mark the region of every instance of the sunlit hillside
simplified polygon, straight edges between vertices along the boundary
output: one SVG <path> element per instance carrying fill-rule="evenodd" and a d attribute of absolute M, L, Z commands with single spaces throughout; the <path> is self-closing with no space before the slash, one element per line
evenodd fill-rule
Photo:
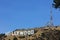
<path fill-rule="evenodd" d="M 42 27 L 42 28 L 32 28 L 32 29 L 17 29 L 12 32 L 10 32 L 10 33 L 6 34 L 4 36 L 2 36 L 2 38 L 0 38 L 0 39 L 3 39 L 3 40 L 50 40 L 51 39 L 51 40 L 55 40 L 55 39 L 57 40 L 60 39 L 60 36 L 59 36 L 60 34 L 59 33 L 60 32 L 60 27 L 59 26 L 54 26 L 54 27 Z M 56 36 L 55 36 L 56 35 Z M 52 37 L 53 37 L 53 38 Z M 52 39 L 51 38 L 52 38 Z"/>

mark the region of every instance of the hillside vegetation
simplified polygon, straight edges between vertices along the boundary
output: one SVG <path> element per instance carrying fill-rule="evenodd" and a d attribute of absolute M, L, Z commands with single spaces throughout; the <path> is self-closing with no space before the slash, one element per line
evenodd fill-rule
<path fill-rule="evenodd" d="M 60 27 L 54 27 L 48 28 L 50 27 L 46 27 L 44 28 L 35 28 L 36 31 L 35 34 L 28 36 L 24 37 L 16 36 L 7 36 L 3 34 L 0 34 L 0 40 L 3 40 L 1 39 L 6 40 L 60 40 Z"/>

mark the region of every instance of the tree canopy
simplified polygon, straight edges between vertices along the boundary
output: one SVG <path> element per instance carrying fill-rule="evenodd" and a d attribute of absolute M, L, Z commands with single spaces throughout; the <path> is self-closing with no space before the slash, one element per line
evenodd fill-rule
<path fill-rule="evenodd" d="M 53 4 L 54 8 L 60 8 L 60 0 L 53 0 Z"/>

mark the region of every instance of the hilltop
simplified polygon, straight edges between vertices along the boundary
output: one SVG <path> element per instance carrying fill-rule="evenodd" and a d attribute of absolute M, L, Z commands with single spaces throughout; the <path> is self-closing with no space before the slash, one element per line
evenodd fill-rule
<path fill-rule="evenodd" d="M 42 28 L 23 29 L 25 30 L 17 29 L 17 30 L 15 30 L 13 32 L 16 32 L 18 31 L 21 32 L 21 35 L 19 34 L 19 35 L 13 35 L 11 34 L 12 32 L 11 33 L 9 33 L 10 35 L 7 35 L 5 34 L 5 35 L 3 35 L 2 37 L 0 37 L 0 39 L 3 39 L 3 40 L 60 40 L 60 26 L 54 26 L 54 27 L 42 27 Z M 24 32 L 24 31 L 29 31 L 26 33 L 26 35 L 21 36 L 23 33 L 22 32 Z M 29 34 L 28 32 L 32 32 Z M 35 30 L 33 31 L 33 30 Z M 21 32 L 21 31 L 23 31 Z"/>

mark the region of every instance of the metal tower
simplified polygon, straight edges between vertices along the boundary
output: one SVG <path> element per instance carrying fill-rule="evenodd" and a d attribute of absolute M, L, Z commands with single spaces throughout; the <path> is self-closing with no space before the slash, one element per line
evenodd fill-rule
<path fill-rule="evenodd" d="M 52 6 L 50 9 L 50 19 L 49 26 L 51 27 L 55 26 L 53 24 L 53 17 L 52 10 Z"/>
<path fill-rule="evenodd" d="M 50 21 L 47 22 L 46 26 L 49 27 L 53 27 L 54 26 L 53 21 L 53 16 L 52 11 L 52 7 L 50 7 Z"/>

